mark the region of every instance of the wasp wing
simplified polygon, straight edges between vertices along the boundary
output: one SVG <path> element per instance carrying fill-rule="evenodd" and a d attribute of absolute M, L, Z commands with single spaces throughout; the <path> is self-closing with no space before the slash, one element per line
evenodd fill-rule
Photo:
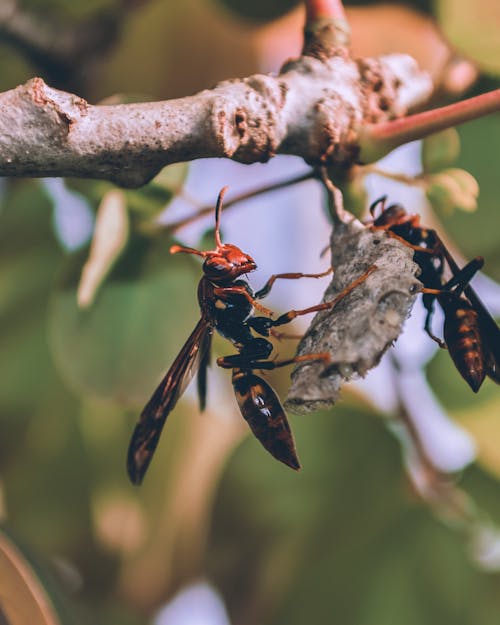
<path fill-rule="evenodd" d="M 207 332 L 204 339 L 203 343 L 200 347 L 200 352 L 201 356 L 200 361 L 197 378 L 197 386 L 200 411 L 203 412 L 206 406 L 207 384 L 207 369 L 210 365 L 211 350 L 212 332 Z"/>
<path fill-rule="evenodd" d="M 486 354 L 486 374 L 494 381 L 500 385 L 500 329 L 491 315 L 485 310 L 486 315 L 479 311 L 479 323 L 481 330 L 481 335 L 484 341 Z"/>
<path fill-rule="evenodd" d="M 274 390 L 264 379 L 251 372 L 234 368 L 232 382 L 238 404 L 242 415 L 250 427 L 253 433 L 267 451 L 277 459 L 295 470 L 301 469 L 297 455 L 293 436 L 284 410 Z"/>
<path fill-rule="evenodd" d="M 213 329 L 206 319 L 202 318 L 196 326 L 170 368 L 146 405 L 134 430 L 128 450 L 127 463 L 127 468 L 130 479 L 135 484 L 140 484 L 149 465 L 159 440 L 160 435 L 166 420 L 189 383 L 210 346 L 210 339 Z"/>

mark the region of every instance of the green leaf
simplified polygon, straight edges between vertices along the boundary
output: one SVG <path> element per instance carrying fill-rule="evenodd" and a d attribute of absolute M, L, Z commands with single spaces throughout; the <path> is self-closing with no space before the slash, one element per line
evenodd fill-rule
<path fill-rule="evenodd" d="M 133 236 L 103 287 L 91 309 L 79 310 L 76 299 L 76 286 L 81 265 L 76 258 L 53 298 L 50 313 L 50 333 L 53 352 L 62 374 L 70 386 L 80 394 L 114 401 L 121 405 L 137 407 L 142 405 L 180 349 L 200 316 L 196 296 L 196 279 L 199 275 L 197 262 L 187 257 L 169 256 L 167 243 Z"/>
<path fill-rule="evenodd" d="M 90 18 L 99 13 L 108 13 L 113 10 L 120 11 L 117 0 L 88 0 L 85 2 L 75 2 L 71 0 L 23 0 L 23 4 L 28 10 L 39 11 L 43 14 L 45 19 L 47 19 L 47 14 L 53 14 L 52 19 L 61 17 L 76 20 L 82 20 Z"/>
<path fill-rule="evenodd" d="M 29 62 L 20 51 L 18 47 L 14 45 L 9 45 L 3 41 L 0 44 L 0 90 L 4 91 L 15 88 L 16 86 L 25 82 L 35 74 L 36 70 Z"/>
<path fill-rule="evenodd" d="M 33 181 L 18 181 L 9 185 L 0 216 L 0 317 L 1 321 L 0 378 L 0 454 L 3 482 L 10 521 L 22 535 L 33 535 L 32 543 L 44 550 L 54 547 L 58 549 L 70 548 L 75 538 L 89 533 L 89 522 L 87 493 L 83 485 L 87 464 L 76 419 L 79 409 L 77 402 L 64 385 L 52 360 L 47 337 L 47 309 L 50 293 L 63 256 L 51 230 L 50 206 L 40 184 Z M 61 469 L 66 477 L 61 480 Z"/>
<path fill-rule="evenodd" d="M 50 204 L 41 186 L 32 180 L 9 183 L 0 213 L 0 322 L 1 333 L 0 366 L 2 373 L 0 377 L 0 416 L 4 423 L 8 421 L 10 436 L 43 405 L 56 401 L 64 404 L 69 398 L 52 363 L 48 348 L 46 332 L 46 313 L 49 294 L 62 256 L 51 228 Z M 4 433 L 0 443 L 2 458 L 15 449 L 14 440 L 9 441 Z"/>
<path fill-rule="evenodd" d="M 498 394 L 498 387 L 487 378 L 484 382 L 479 393 L 475 394 L 461 376 L 457 370 L 447 350 L 443 349 L 439 349 L 430 363 L 427 368 L 427 376 L 434 392 L 446 409 L 453 411 L 470 408 L 476 411 L 483 408 L 483 404 L 489 401 Z"/>
<path fill-rule="evenodd" d="M 436 174 L 427 177 L 427 187 L 426 192 L 427 198 L 435 210 L 440 213 L 449 214 L 456 210 L 461 210 L 467 212 L 474 212 L 477 208 L 477 199 L 479 192 L 479 187 L 477 182 L 473 176 L 463 169 L 453 168 L 443 170 Z"/>
<path fill-rule="evenodd" d="M 457 166 L 470 172 L 478 182 L 480 189 L 479 203 L 477 213 L 469 214 L 458 211 L 451 215 L 443 213 L 440 216 L 444 229 L 468 259 L 480 254 L 485 257 L 485 271 L 491 276 L 500 279 L 500 250 L 498 234 L 499 196 L 498 149 L 500 142 L 500 115 L 490 115 L 462 125 L 458 128 L 461 144 L 461 151 L 457 162 Z"/>
<path fill-rule="evenodd" d="M 344 208 L 359 218 L 362 218 L 366 211 L 368 200 L 368 195 L 366 190 L 364 176 L 359 174 L 341 186 L 342 194 L 343 194 Z"/>
<path fill-rule="evenodd" d="M 454 164 L 460 152 L 460 141 L 458 131 L 453 128 L 448 129 L 425 138 L 422 143 L 422 164 L 424 173 L 431 173 L 438 172 Z"/>
<path fill-rule="evenodd" d="M 132 217 L 138 222 L 154 219 L 163 212 L 179 192 L 183 185 L 189 169 L 189 163 L 178 163 L 164 168 L 153 180 L 139 189 L 131 190 L 117 189 L 125 195 L 127 208 L 130 212 Z M 86 197 L 96 211 L 107 193 L 118 188 L 105 181 L 95 180 L 71 179 L 66 182 L 74 189 Z"/>
<path fill-rule="evenodd" d="M 500 76 L 500 39 L 499 35 L 500 13 L 500 3 L 489 0 L 477 0 L 473 3 L 466 0 L 437 0 L 436 9 L 439 25 L 450 42 L 460 53 L 476 62 L 484 72 Z"/>

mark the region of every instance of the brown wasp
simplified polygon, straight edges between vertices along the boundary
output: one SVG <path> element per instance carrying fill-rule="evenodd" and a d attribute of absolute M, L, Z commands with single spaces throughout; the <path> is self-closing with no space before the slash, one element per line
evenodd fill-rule
<path fill-rule="evenodd" d="M 372 217 L 371 228 L 384 230 L 413 249 L 415 262 L 419 265 L 421 272 L 419 278 L 423 284 L 423 304 L 426 309 L 425 332 L 442 347 L 447 347 L 458 371 L 467 382 L 473 391 L 477 393 L 486 375 L 500 384 L 500 329 L 469 283 L 477 271 L 482 268 L 484 261 L 479 256 L 460 269 L 436 231 L 422 226 L 419 215 L 409 215 L 402 206 L 396 204 L 385 207 L 386 197 L 384 196 L 372 204 L 370 211 Z M 436 299 L 440 305 L 445 317 L 443 332 L 444 342 L 434 335 L 430 327 Z M 444 276 L 446 263 L 453 277 L 445 283 Z M 375 217 L 377 205 L 381 206 L 381 213 Z"/>
<path fill-rule="evenodd" d="M 205 251 L 175 245 L 171 247 L 171 253 L 187 253 L 203 257 L 203 275 L 197 287 L 201 318 L 170 368 L 142 412 L 131 439 L 127 460 L 128 475 L 133 483 L 140 484 L 150 463 L 166 420 L 196 371 L 200 409 L 204 409 L 206 402 L 206 373 L 210 361 L 211 341 L 214 330 L 232 343 L 238 353 L 216 359 L 221 368 L 232 369 L 232 384 L 241 413 L 258 440 L 274 457 L 294 469 L 300 468 L 290 427 L 284 410 L 274 390 L 263 378 L 255 374 L 254 370 L 268 370 L 305 360 L 323 360 L 329 363 L 329 355 L 325 353 L 303 355 L 281 361 L 269 360 L 274 345 L 266 339 L 273 333 L 273 328 L 286 324 L 298 316 L 313 312 L 332 308 L 371 273 L 376 267 L 371 267 L 333 300 L 301 310 L 292 310 L 274 319 L 253 314 L 255 309 L 267 314 L 272 314 L 257 301 L 267 295 L 277 279 L 295 279 L 303 277 L 320 277 L 328 274 L 331 270 L 318 274 L 288 273 L 272 275 L 261 290 L 254 293 L 248 283 L 239 277 L 256 269 L 255 260 L 234 245 L 222 243 L 220 235 L 220 216 L 225 188 L 219 194 L 215 211 L 215 250 Z"/>

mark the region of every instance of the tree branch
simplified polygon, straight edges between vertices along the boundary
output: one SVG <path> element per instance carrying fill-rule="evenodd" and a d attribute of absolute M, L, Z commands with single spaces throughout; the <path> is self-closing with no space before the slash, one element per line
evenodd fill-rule
<path fill-rule="evenodd" d="M 256 75 L 240 80 L 230 80 L 190 97 L 161 102 L 108 106 L 92 106 L 77 96 L 48 87 L 39 77 L 0 95 L 0 176 L 70 176 L 108 179 L 127 188 L 143 185 L 168 164 L 206 157 L 226 157 L 242 163 L 265 162 L 276 154 L 289 154 L 299 156 L 312 165 L 334 164 L 343 167 L 351 165 L 357 156 L 359 128 L 368 123 L 385 121 L 404 114 L 408 108 L 423 103 L 431 93 L 432 85 L 427 74 L 419 70 L 414 60 L 405 55 L 356 60 L 338 56 L 320 60 L 306 55 L 286 63 L 278 76 Z"/>

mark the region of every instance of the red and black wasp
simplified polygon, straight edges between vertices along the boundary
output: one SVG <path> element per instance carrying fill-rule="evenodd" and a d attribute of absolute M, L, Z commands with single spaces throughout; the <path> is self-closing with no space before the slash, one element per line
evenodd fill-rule
<path fill-rule="evenodd" d="M 371 205 L 370 210 L 372 217 L 371 228 L 386 231 L 392 236 L 400 240 L 414 250 L 414 261 L 419 265 L 421 272 L 419 278 L 423 284 L 423 304 L 427 311 L 424 329 L 428 335 L 442 347 L 447 347 L 457 369 L 474 392 L 478 391 L 486 376 L 500 384 L 500 329 L 469 283 L 477 271 L 482 268 L 484 262 L 481 257 L 476 257 L 461 270 L 435 230 L 420 225 L 420 215 L 409 215 L 401 205 L 395 204 L 385 207 L 386 197 L 384 196 Z M 444 342 L 434 335 L 430 327 L 436 299 L 444 312 Z M 446 263 L 453 277 L 446 282 L 444 278 Z M 382 211 L 376 217 L 376 209 L 380 205 Z"/>
<path fill-rule="evenodd" d="M 290 427 L 284 410 L 274 390 L 263 378 L 255 374 L 254 370 L 268 370 L 305 360 L 322 360 L 329 363 L 328 353 L 308 354 L 280 361 L 269 360 L 274 345 L 266 338 L 273 334 L 273 328 L 286 324 L 299 316 L 333 307 L 368 276 L 376 267 L 371 267 L 331 301 L 300 310 L 292 310 L 274 319 L 267 316 L 255 316 L 254 309 L 272 314 L 256 301 L 266 296 L 277 279 L 295 279 L 303 277 L 320 277 L 328 274 L 331 270 L 318 274 L 288 273 L 272 275 L 261 290 L 254 293 L 247 281 L 239 277 L 256 270 L 255 260 L 234 245 L 222 243 L 220 236 L 220 216 L 225 187 L 219 194 L 215 211 L 215 250 L 205 251 L 175 245 L 171 247 L 171 253 L 190 253 L 204 258 L 203 275 L 197 287 L 201 318 L 170 368 L 142 412 L 131 439 L 127 460 L 128 475 L 133 483 L 140 484 L 150 463 L 166 420 L 196 371 L 200 409 L 204 409 L 206 402 L 206 373 L 210 361 L 211 341 L 214 330 L 232 343 L 239 353 L 216 359 L 218 366 L 232 370 L 232 382 L 237 402 L 242 415 L 259 441 L 274 457 L 294 469 L 300 468 Z"/>

